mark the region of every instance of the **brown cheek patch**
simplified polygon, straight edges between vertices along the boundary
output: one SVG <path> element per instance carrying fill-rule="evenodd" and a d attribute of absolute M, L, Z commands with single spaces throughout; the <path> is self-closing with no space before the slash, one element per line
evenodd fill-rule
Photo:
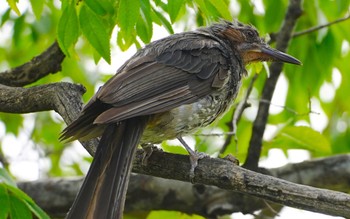
<path fill-rule="evenodd" d="M 228 28 L 221 33 L 231 41 L 234 41 L 241 42 L 245 41 L 245 39 L 241 32 L 239 30 L 231 28 Z"/>

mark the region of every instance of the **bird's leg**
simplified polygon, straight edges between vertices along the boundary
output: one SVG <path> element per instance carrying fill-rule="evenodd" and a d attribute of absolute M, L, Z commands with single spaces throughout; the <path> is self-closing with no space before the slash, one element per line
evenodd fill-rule
<path fill-rule="evenodd" d="M 158 150 L 158 148 L 151 143 L 145 143 L 141 144 L 141 146 L 144 152 L 143 153 L 142 164 L 143 166 L 147 166 L 149 157 L 151 156 L 154 150 Z"/>
<path fill-rule="evenodd" d="M 190 180 L 192 181 L 194 177 L 194 171 L 198 164 L 198 160 L 202 159 L 206 157 L 208 157 L 208 155 L 202 152 L 195 151 L 191 149 L 181 136 L 178 136 L 177 138 L 184 147 L 185 147 L 189 154 L 191 166 L 190 173 L 189 172 Z"/>

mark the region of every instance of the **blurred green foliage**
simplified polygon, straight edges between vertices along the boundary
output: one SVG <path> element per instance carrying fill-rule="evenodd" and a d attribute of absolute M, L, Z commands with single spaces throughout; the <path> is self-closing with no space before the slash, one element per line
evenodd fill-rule
<path fill-rule="evenodd" d="M 175 32 L 174 28 L 187 30 L 223 19 L 236 19 L 255 26 L 262 36 L 278 31 L 283 21 L 288 4 L 287 0 L 275 1 L 263 0 L 261 5 L 256 5 L 258 1 L 240 0 L 233 1 L 225 0 L 152 0 L 87 0 L 83 1 L 71 0 L 54 1 L 42 0 L 21 1 L 21 6 L 16 0 L 8 0 L 8 6 L 0 9 L 0 30 L 2 34 L 0 45 L 0 71 L 15 67 L 28 61 L 45 50 L 56 40 L 66 55 L 61 72 L 45 77 L 33 85 L 64 81 L 70 81 L 83 84 L 87 89 L 84 100 L 88 100 L 94 92 L 97 84 L 109 78 L 96 72 L 99 68 L 91 69 L 91 62 L 98 66 L 102 64 L 101 58 L 109 63 L 117 57 L 111 57 L 111 44 L 116 44 L 123 51 L 133 47 L 139 48 L 152 40 L 155 25 L 159 25 L 170 34 Z M 283 74 L 287 80 L 288 88 L 286 99 L 279 112 L 269 116 L 269 124 L 277 130 L 264 143 L 264 157 L 270 148 L 280 148 L 285 152 L 290 149 L 307 149 L 313 157 L 350 152 L 350 103 L 348 94 L 350 93 L 350 54 L 349 50 L 350 34 L 350 21 L 347 20 L 325 28 L 292 39 L 288 52 L 302 61 L 304 66 L 285 65 Z M 62 169 L 61 158 L 66 146 L 58 141 L 58 135 L 65 125 L 50 112 L 42 112 L 33 115 L 34 127 L 26 131 L 28 139 L 33 142 L 43 153 L 41 158 L 48 158 L 51 164 L 50 169 L 41 175 L 60 176 L 74 173 L 82 174 L 77 160 Z M 349 11 L 349 0 L 335 1 L 303 0 L 303 13 L 298 21 L 295 32 L 302 31 L 346 16 Z M 232 140 L 223 155 L 231 153 L 244 162 L 252 130 L 252 123 L 262 88 L 267 74 L 263 69 L 254 85 L 253 92 L 249 101 L 252 105 L 243 116 L 238 125 L 237 135 L 238 143 Z M 200 133 L 207 133 L 213 130 L 222 136 L 199 135 L 195 137 L 197 148 L 208 153 L 217 155 L 223 143 L 233 111 L 234 106 L 222 119 Z M 4 124 L 7 134 L 18 136 L 27 127 L 23 116 L 0 113 L 0 121 Z M 256 70 L 251 70 L 244 83 L 236 102 L 241 99 Z M 161 145 L 168 151 L 184 153 L 182 148 L 172 146 L 165 142 Z M 319 102 L 320 108 L 316 109 L 310 108 L 310 103 Z M 334 92 L 334 96 L 328 101 L 324 96 Z M 324 127 L 320 127 L 319 120 L 324 120 Z M 114 69 L 104 73 L 114 73 Z M 0 136 L 0 142 L 6 137 Z M 5 187 L 0 187 L 3 193 Z"/>

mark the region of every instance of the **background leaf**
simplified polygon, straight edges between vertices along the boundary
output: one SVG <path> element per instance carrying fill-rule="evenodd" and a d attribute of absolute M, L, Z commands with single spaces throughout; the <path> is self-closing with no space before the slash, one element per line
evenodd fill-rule
<path fill-rule="evenodd" d="M 58 25 L 57 32 L 58 42 L 62 50 L 65 54 L 69 56 L 69 48 L 75 44 L 78 38 L 79 34 L 79 24 L 75 6 L 74 4 L 67 6 L 63 12 Z"/>
<path fill-rule="evenodd" d="M 109 41 L 110 37 L 109 32 L 109 28 L 108 28 L 103 20 L 87 7 L 88 6 L 83 5 L 81 8 L 79 16 L 80 24 L 83 33 L 87 39 L 90 43 L 103 58 L 109 63 L 110 63 L 110 46 Z"/>
<path fill-rule="evenodd" d="M 168 0 L 168 4 L 167 6 L 169 15 L 172 23 L 174 23 L 176 19 L 177 18 L 181 8 L 183 6 L 184 2 L 184 0 Z"/>
<path fill-rule="evenodd" d="M 306 149 L 314 152 L 318 154 L 329 154 L 331 151 L 330 143 L 323 135 L 309 127 L 301 126 L 287 126 L 280 131 L 273 140 L 272 140 L 266 145 L 270 148 L 294 149 Z"/>
<path fill-rule="evenodd" d="M 8 3 L 10 7 L 14 12 L 15 10 L 15 12 L 19 17 L 21 13 L 20 12 L 17 6 L 17 1 L 15 0 L 7 0 Z"/>

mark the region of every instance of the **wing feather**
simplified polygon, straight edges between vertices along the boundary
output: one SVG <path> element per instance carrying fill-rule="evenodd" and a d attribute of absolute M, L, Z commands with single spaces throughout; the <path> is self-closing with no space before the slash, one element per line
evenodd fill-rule
<path fill-rule="evenodd" d="M 189 38 L 185 41 L 181 39 L 178 43 L 169 44 L 168 48 L 164 49 L 164 43 L 154 43 L 139 52 L 127 63 L 100 89 L 96 95 L 96 99 L 111 106 L 112 107 L 96 116 L 94 124 L 102 124 L 116 122 L 129 118 L 139 116 L 160 113 L 170 110 L 184 104 L 192 103 L 205 96 L 224 85 L 227 81 L 228 74 L 222 73 L 228 71 L 228 55 L 224 53 L 219 43 L 212 39 L 204 38 L 200 39 L 194 38 Z"/>

